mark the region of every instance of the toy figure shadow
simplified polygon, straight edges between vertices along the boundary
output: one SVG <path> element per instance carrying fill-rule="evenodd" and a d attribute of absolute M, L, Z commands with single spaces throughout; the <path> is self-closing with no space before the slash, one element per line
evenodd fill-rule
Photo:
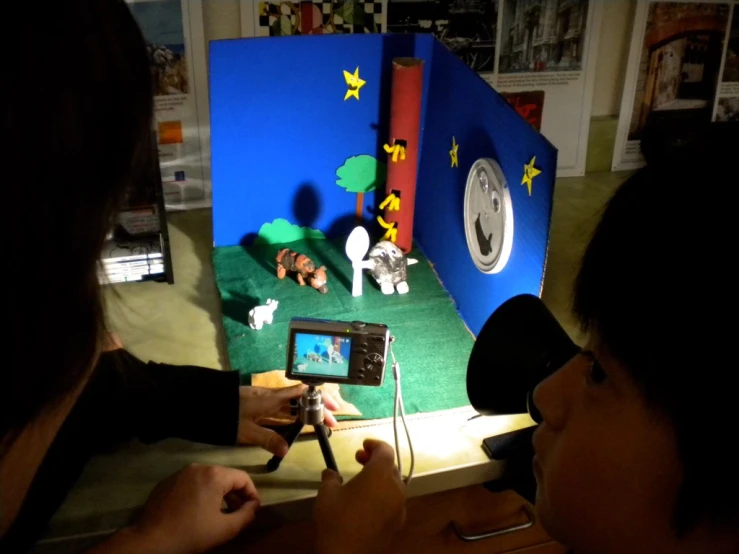
<path fill-rule="evenodd" d="M 260 304 L 259 299 L 248 295 L 242 295 L 231 293 L 230 297 L 222 299 L 222 311 L 223 315 L 246 326 L 248 326 L 248 314 L 250 310 Z"/>
<path fill-rule="evenodd" d="M 252 256 L 249 251 L 250 248 L 254 247 L 254 243 L 258 236 L 258 233 L 249 233 L 242 238 L 239 244 L 247 253 L 251 257 L 252 257 L 261 265 L 263 269 L 269 273 L 275 273 L 275 265 L 270 262 L 274 259 L 280 247 L 281 246 L 269 244 L 258 247 L 267 251 L 267 253 L 263 253 L 259 255 Z"/>
<path fill-rule="evenodd" d="M 294 217 L 294 222 L 300 226 L 310 227 L 312 228 L 319 216 L 321 211 L 321 199 L 316 184 L 312 182 L 305 182 L 300 184 L 293 199 L 292 209 Z"/>

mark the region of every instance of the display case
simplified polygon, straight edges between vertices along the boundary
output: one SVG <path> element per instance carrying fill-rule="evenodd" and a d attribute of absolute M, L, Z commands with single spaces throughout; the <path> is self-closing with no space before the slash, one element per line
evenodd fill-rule
<path fill-rule="evenodd" d="M 139 174 L 132 177 L 132 185 L 127 193 L 124 206 L 118 215 L 114 226 L 107 238 L 102 251 L 99 277 L 103 284 L 152 281 L 174 283 L 174 279 L 161 176 L 156 145 L 152 135 L 152 146 Z"/>

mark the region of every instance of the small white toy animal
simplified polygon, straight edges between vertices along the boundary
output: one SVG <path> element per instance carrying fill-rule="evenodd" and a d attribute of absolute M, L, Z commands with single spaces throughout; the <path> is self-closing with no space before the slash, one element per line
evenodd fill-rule
<path fill-rule="evenodd" d="M 337 351 L 333 351 L 330 355 L 329 363 L 338 363 L 340 364 L 345 362 L 345 360 L 343 356 Z"/>
<path fill-rule="evenodd" d="M 279 302 L 276 300 L 268 299 L 265 305 L 261 305 L 251 309 L 248 315 L 248 323 L 251 328 L 257 330 L 261 330 L 264 324 L 273 324 L 273 315 L 278 306 Z"/>

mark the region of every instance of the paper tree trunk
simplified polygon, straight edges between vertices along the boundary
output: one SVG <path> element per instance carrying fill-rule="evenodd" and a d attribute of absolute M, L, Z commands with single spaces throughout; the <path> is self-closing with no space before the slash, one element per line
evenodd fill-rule
<path fill-rule="evenodd" d="M 400 199 L 399 208 L 392 202 L 385 206 L 384 221 L 398 229 L 394 243 L 406 253 L 410 252 L 412 245 L 415 197 L 418 164 L 421 108 L 423 81 L 423 60 L 411 58 L 397 58 L 393 60 L 391 90 L 391 98 L 388 147 L 404 147 L 404 155 L 392 151 L 388 154 L 387 167 L 386 198 L 393 194 Z"/>

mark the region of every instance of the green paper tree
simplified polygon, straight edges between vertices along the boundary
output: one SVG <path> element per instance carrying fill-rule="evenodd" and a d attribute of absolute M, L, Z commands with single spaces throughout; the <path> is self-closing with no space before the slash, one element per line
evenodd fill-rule
<path fill-rule="evenodd" d="M 336 184 L 350 192 L 357 193 L 356 212 L 357 219 L 361 221 L 363 212 L 363 197 L 364 193 L 372 191 L 385 183 L 386 179 L 386 165 L 372 156 L 368 155 L 359 155 L 348 158 L 342 166 L 338 169 L 336 173 L 338 177 Z"/>

